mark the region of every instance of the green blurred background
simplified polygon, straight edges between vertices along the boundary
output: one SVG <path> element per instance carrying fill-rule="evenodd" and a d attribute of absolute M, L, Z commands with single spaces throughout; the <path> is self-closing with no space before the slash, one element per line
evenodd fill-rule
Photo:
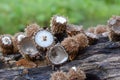
<path fill-rule="evenodd" d="M 69 21 L 69 23 L 77 24 L 81 24 L 82 25 L 86 28 L 91 26 L 95 26 L 98 24 L 106 24 L 108 19 L 113 15 L 120 15 L 120 0 L 0 0 L 0 34 L 6 33 L 13 34 L 20 31 L 24 29 L 25 26 L 31 23 L 33 23 L 35 22 L 41 26 L 47 26 L 49 27 L 51 16 L 56 15 L 54 14 L 62 15 L 68 17 Z"/>

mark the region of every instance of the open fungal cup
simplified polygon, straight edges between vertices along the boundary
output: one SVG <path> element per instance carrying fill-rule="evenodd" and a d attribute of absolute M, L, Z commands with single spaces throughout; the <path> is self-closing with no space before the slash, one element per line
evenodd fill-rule
<path fill-rule="evenodd" d="M 85 32 L 86 35 L 88 39 L 89 43 L 89 45 L 91 45 L 97 42 L 98 38 L 99 39 L 97 35 L 93 33 L 89 32 Z"/>
<path fill-rule="evenodd" d="M 71 37 L 76 35 L 80 33 L 84 33 L 83 27 L 81 26 L 69 24 L 68 23 L 66 31 L 68 36 L 72 36 Z"/>
<path fill-rule="evenodd" d="M 40 57 L 40 55 L 32 39 L 28 37 L 25 37 L 25 38 L 21 40 L 20 44 L 18 45 L 20 53 L 24 56 L 22 57 L 24 57 L 28 59 L 32 59 L 30 60 L 35 59 L 39 57 Z"/>
<path fill-rule="evenodd" d="M 18 45 L 21 40 L 27 36 L 22 32 L 18 32 L 20 33 L 16 33 L 14 37 L 14 43 L 16 43 L 15 47 L 17 45 Z"/>
<path fill-rule="evenodd" d="M 109 37 L 110 41 L 120 41 L 120 16 L 114 16 L 108 20 L 108 25 L 109 33 Z"/>
<path fill-rule="evenodd" d="M 37 46 L 44 48 L 46 48 L 52 45 L 54 41 L 54 37 L 53 36 L 49 31 L 45 30 L 40 30 L 36 32 L 34 36 L 34 41 Z"/>
<path fill-rule="evenodd" d="M 66 18 L 62 16 L 54 15 L 56 16 L 53 16 L 50 22 L 51 31 L 54 36 L 56 37 L 56 41 L 62 42 L 61 41 L 66 37 L 67 37 L 66 31 L 67 23 L 68 22 L 67 18 Z"/>
<path fill-rule="evenodd" d="M 59 65 L 65 63 L 68 59 L 68 55 L 65 50 L 60 44 L 56 44 L 55 46 L 50 49 L 47 55 L 48 58 L 51 63 L 55 65 Z"/>
<path fill-rule="evenodd" d="M 18 44 L 24 37 L 25 39 L 25 34 L 19 34 L 17 37 Z"/>
<path fill-rule="evenodd" d="M 12 37 L 9 35 L 1 35 L 1 40 L 0 38 L 1 44 L 1 46 L 6 47 L 7 47 L 12 45 Z"/>
<path fill-rule="evenodd" d="M 111 28 L 116 34 L 120 35 L 120 26 L 115 26 Z"/>
<path fill-rule="evenodd" d="M 2 38 L 2 43 L 5 45 L 11 45 L 12 41 L 11 41 L 10 37 L 6 37 L 8 36 Z"/>
<path fill-rule="evenodd" d="M 56 16 L 58 15 L 54 16 L 53 16 L 51 20 L 51 25 L 50 23 L 52 33 L 55 34 L 63 33 L 66 29 L 67 19 L 66 18 L 62 16 Z"/>
<path fill-rule="evenodd" d="M 66 23 L 67 20 L 63 17 L 62 16 L 58 16 L 57 18 L 56 16 L 56 22 L 59 23 L 63 24 Z"/>
<path fill-rule="evenodd" d="M 0 38 L 0 46 L 2 50 L 3 54 L 9 54 L 13 53 L 13 43 L 12 36 L 7 34 L 3 35 L 1 35 Z"/>
<path fill-rule="evenodd" d="M 20 33 L 16 33 L 14 36 L 13 41 L 14 49 L 14 53 L 18 53 L 19 52 L 17 44 L 18 46 L 19 44 L 24 37 L 25 39 L 26 35 L 22 32 L 18 32 Z"/>
<path fill-rule="evenodd" d="M 112 16 L 108 21 L 108 26 L 111 27 L 116 26 L 120 26 L 120 16 Z"/>

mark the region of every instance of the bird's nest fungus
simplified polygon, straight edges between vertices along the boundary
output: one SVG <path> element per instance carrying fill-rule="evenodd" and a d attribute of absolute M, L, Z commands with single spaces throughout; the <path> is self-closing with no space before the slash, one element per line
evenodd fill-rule
<path fill-rule="evenodd" d="M 87 30 L 83 29 L 83 27 L 81 26 L 71 24 L 68 22 L 68 18 L 63 17 L 65 16 L 60 16 L 56 15 L 52 17 L 50 21 L 50 29 L 45 29 L 41 27 L 35 23 L 30 25 L 25 28 L 25 32 L 21 32 L 17 33 L 13 36 L 6 34 L 0 36 L 0 45 L 1 51 L 3 55 L 1 55 L 2 59 L 0 59 L 6 61 L 5 57 L 9 55 L 13 55 L 14 56 L 17 54 L 22 55 L 22 57 L 18 57 L 18 59 L 14 60 L 16 64 L 15 63 L 14 67 L 18 66 L 21 67 L 21 66 L 26 67 L 30 67 L 28 68 L 35 67 L 41 67 L 37 65 L 44 63 L 44 66 L 51 65 L 59 66 L 64 65 L 64 64 L 74 60 L 75 58 L 76 60 L 77 55 L 81 55 L 83 53 L 79 53 L 85 50 L 88 47 L 92 45 L 96 44 L 97 40 L 101 38 L 102 37 L 109 37 L 109 40 L 112 41 L 120 41 L 120 16 L 114 16 L 108 20 L 108 24 L 106 25 L 97 25 L 96 27 L 92 27 Z M 68 73 L 62 71 L 58 71 L 52 74 L 51 76 L 51 80 L 85 80 L 86 76 L 86 75 L 83 71 L 78 68 L 73 67 Z M 14 59 L 9 59 L 12 60 Z"/>

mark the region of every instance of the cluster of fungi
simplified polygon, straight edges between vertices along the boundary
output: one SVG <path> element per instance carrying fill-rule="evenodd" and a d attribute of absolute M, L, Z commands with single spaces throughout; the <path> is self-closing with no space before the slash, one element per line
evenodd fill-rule
<path fill-rule="evenodd" d="M 76 56 L 80 54 L 79 52 L 83 50 L 91 45 L 94 45 L 100 37 L 108 37 L 110 41 L 120 41 L 120 16 L 114 16 L 108 20 L 108 24 L 106 25 L 98 25 L 95 27 L 91 27 L 86 30 L 84 30 L 82 26 L 76 25 L 75 25 L 68 23 L 68 19 L 63 16 L 60 16 L 56 15 L 52 17 L 50 23 L 50 28 L 43 28 L 36 24 L 35 23 L 27 26 L 23 32 L 16 33 L 14 36 L 8 34 L 4 34 L 0 36 L 0 45 L 1 51 L 3 55 L 4 56 L 12 54 L 21 54 L 22 56 L 22 58 L 20 60 L 16 61 L 16 65 L 19 66 L 36 67 L 41 63 L 43 62 L 47 64 L 45 65 L 61 65 L 66 62 L 74 60 L 76 57 Z M 67 73 L 60 71 L 56 72 L 51 75 L 51 80 L 85 80 L 85 73 L 83 72 L 78 68 L 73 68 Z M 80 79 L 77 78 L 79 77 Z"/>

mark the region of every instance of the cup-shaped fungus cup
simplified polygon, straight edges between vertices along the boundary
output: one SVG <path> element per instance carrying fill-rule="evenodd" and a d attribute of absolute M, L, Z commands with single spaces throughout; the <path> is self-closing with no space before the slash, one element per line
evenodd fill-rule
<path fill-rule="evenodd" d="M 53 45 L 54 43 L 54 37 L 51 32 L 50 32 L 46 30 L 42 29 L 38 31 L 34 34 L 34 41 L 38 49 L 48 48 L 49 47 Z"/>
<path fill-rule="evenodd" d="M 72 24 L 68 24 L 67 27 L 66 31 L 68 36 L 70 36 L 71 37 L 76 35 L 80 33 L 84 33 L 84 31 L 83 26 L 74 25 Z"/>
<path fill-rule="evenodd" d="M 0 38 L 0 44 L 1 50 L 3 55 L 12 54 L 13 52 L 13 40 L 11 35 L 5 34 L 6 35 L 1 35 Z"/>
<path fill-rule="evenodd" d="M 50 47 L 54 45 L 54 37 L 51 32 L 50 32 L 47 30 L 41 29 L 39 30 L 34 34 L 33 39 L 34 37 L 34 42 L 36 46 L 39 51 L 39 53 L 40 51 L 42 55 L 44 59 L 45 57 L 47 52 Z"/>
<path fill-rule="evenodd" d="M 61 16 L 58 16 L 56 15 L 52 17 L 50 27 L 51 25 L 51 30 L 53 34 L 57 34 L 62 33 L 66 30 L 67 19 L 65 17 Z"/>
<path fill-rule="evenodd" d="M 69 79 L 70 80 L 85 80 L 86 76 L 85 74 L 80 68 L 72 67 L 67 74 L 67 75 Z"/>
<path fill-rule="evenodd" d="M 79 49 L 79 45 L 77 41 L 73 38 L 72 37 L 68 37 L 64 39 L 61 43 L 61 44 L 65 49 L 69 56 L 69 60 L 73 60 L 76 56 L 78 53 Z"/>
<path fill-rule="evenodd" d="M 41 59 L 41 55 L 37 49 L 34 43 L 33 39 L 30 38 L 30 37 L 27 37 L 23 38 L 20 42 L 18 46 L 20 52 L 23 56 L 25 58 L 29 60 L 32 60 Z"/>
<path fill-rule="evenodd" d="M 54 45 L 56 46 L 51 47 L 48 53 L 47 52 L 47 57 L 50 62 L 54 65 L 60 65 L 64 63 L 68 60 L 68 54 L 65 50 L 64 47 L 59 44 Z"/>
<path fill-rule="evenodd" d="M 114 16 L 108 20 L 108 24 L 109 34 L 109 40 L 112 41 L 120 41 L 120 16 Z"/>
<path fill-rule="evenodd" d="M 33 24 L 28 25 L 25 29 L 26 36 L 28 37 L 32 37 L 36 31 L 37 32 L 40 28 L 40 26 L 35 23 Z"/>
<path fill-rule="evenodd" d="M 20 43 L 22 39 L 26 37 L 25 33 L 21 32 L 17 33 L 16 33 L 13 38 L 14 51 L 14 53 L 19 53 L 19 50 L 17 45 L 19 45 L 19 43 Z"/>
<path fill-rule="evenodd" d="M 67 22 L 68 22 L 67 18 L 66 18 L 62 16 L 58 16 L 56 15 L 52 17 L 50 23 L 51 31 L 58 40 L 59 41 L 61 42 L 67 35 L 66 34 Z"/>
<path fill-rule="evenodd" d="M 66 73 L 62 71 L 58 71 L 53 73 L 52 72 L 50 80 L 69 80 Z"/>

